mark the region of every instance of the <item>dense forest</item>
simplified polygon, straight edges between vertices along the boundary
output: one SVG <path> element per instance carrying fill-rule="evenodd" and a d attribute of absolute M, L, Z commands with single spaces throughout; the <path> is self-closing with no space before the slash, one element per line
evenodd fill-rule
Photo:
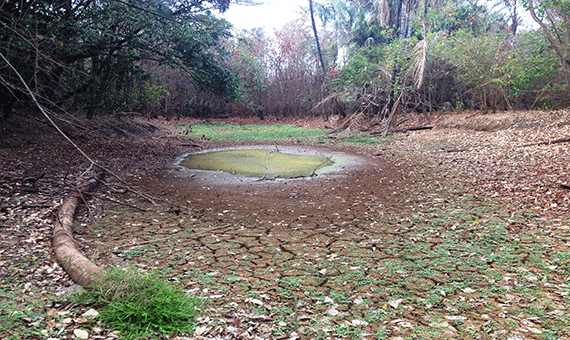
<path fill-rule="evenodd" d="M 0 5 L 0 70 L 2 119 L 27 112 L 39 104 L 52 112 L 82 112 L 89 118 L 108 113 L 135 113 L 153 116 L 227 117 L 237 115 L 359 115 L 377 122 L 390 122 L 395 115 L 456 109 L 503 110 L 568 107 L 570 101 L 570 3 L 566 0 L 506 0 L 490 5 L 482 5 L 475 1 L 441 0 L 327 0 L 307 1 L 305 13 L 284 27 L 269 33 L 260 28 L 236 32 L 221 14 L 235 2 L 228 0 L 144 0 L 45 0 L 1 0 Z"/>

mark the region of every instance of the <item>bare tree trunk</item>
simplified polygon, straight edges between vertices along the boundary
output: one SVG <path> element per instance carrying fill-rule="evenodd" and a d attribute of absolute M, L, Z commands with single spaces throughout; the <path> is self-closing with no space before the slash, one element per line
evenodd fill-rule
<path fill-rule="evenodd" d="M 324 62 L 322 55 L 319 39 L 318 37 L 316 25 L 314 17 L 313 4 L 312 0 L 309 0 L 309 7 L 312 25 L 313 30 L 316 42 L 317 49 L 320 62 L 323 73 L 326 78 L 327 74 Z"/>
<path fill-rule="evenodd" d="M 403 1 L 405 0 L 398 0 L 397 15 L 396 22 L 393 23 L 393 28 L 395 28 L 397 37 L 403 37 L 403 34 L 400 29 L 403 15 L 402 13 Z"/>
<path fill-rule="evenodd" d="M 408 38 L 408 13 L 406 3 L 403 1 L 401 1 L 400 17 L 399 30 L 399 37 L 403 39 Z"/>
<path fill-rule="evenodd" d="M 511 31 L 513 36 L 515 36 L 517 31 L 518 24 L 517 5 L 517 0 L 514 0 L 513 7 L 512 20 L 512 24 Z"/>

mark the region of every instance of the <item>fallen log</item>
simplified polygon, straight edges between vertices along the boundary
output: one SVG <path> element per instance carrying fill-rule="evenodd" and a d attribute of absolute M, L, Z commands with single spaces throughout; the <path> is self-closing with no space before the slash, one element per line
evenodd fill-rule
<path fill-rule="evenodd" d="M 412 127 L 401 129 L 393 130 L 393 133 L 403 133 L 411 131 L 430 130 L 434 128 L 431 126 L 418 126 L 416 127 Z"/>
<path fill-rule="evenodd" d="M 538 146 L 548 145 L 562 143 L 570 142 L 570 137 L 565 137 L 567 138 L 562 138 L 550 141 L 546 141 L 542 142 L 527 144 L 521 146 L 521 147 Z"/>
<path fill-rule="evenodd" d="M 76 242 L 73 238 L 73 220 L 75 212 L 80 202 L 85 194 L 93 190 L 104 177 L 104 171 L 99 171 L 89 180 L 79 185 L 78 190 L 70 194 L 63 202 L 56 213 L 53 232 L 53 244 L 55 256 L 57 261 L 60 265 L 68 274 L 72 280 L 82 286 L 87 286 L 94 282 L 101 269 L 84 256 L 76 247 Z"/>
<path fill-rule="evenodd" d="M 389 134 L 396 133 L 403 133 L 411 131 L 414 131 L 429 130 L 434 128 L 431 126 L 415 126 L 417 127 L 412 127 L 401 129 L 393 129 L 389 130 Z M 380 131 L 382 132 L 372 132 L 371 135 L 377 135 L 384 134 L 384 131 Z"/>
<path fill-rule="evenodd" d="M 447 149 L 443 148 L 440 150 L 450 153 L 456 153 L 472 151 L 471 149 Z"/>

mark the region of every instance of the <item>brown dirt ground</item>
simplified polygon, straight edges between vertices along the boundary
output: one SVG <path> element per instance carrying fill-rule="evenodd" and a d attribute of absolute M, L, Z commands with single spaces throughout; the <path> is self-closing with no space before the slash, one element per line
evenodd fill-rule
<path fill-rule="evenodd" d="M 405 257 L 406 245 L 430 234 L 427 229 L 416 235 L 412 221 L 419 211 L 428 211 L 467 195 L 480 202 L 491 199 L 505 207 L 518 206 L 548 218 L 568 218 L 570 210 L 569 191 L 563 186 L 570 185 L 569 144 L 529 145 L 570 136 L 567 112 L 533 113 L 494 115 L 467 114 L 420 117 L 416 120 L 429 120 L 436 129 L 396 135 L 379 145 L 315 144 L 303 145 L 351 154 L 362 160 L 358 166 L 335 174 L 308 179 L 252 182 L 217 183 L 201 174 L 191 177 L 171 165 L 178 155 L 199 149 L 191 144 L 201 144 L 204 148 L 234 146 L 205 140 L 193 141 L 171 134 L 177 131 L 176 124 L 194 121 L 133 120 L 113 117 L 98 122 L 65 124 L 66 130 L 86 152 L 124 179 L 132 188 L 112 176 L 77 214 L 76 237 L 85 253 L 97 264 L 118 266 L 135 265 L 144 270 L 156 269 L 171 280 L 183 283 L 185 289 L 208 299 L 207 309 L 199 321 L 201 326 L 191 338 L 247 339 L 284 338 L 346 338 L 384 334 L 394 339 L 408 335 L 413 327 L 437 328 L 445 338 L 463 338 L 469 328 L 477 334 L 492 334 L 500 329 L 488 331 L 488 316 L 473 302 L 474 315 L 466 314 L 466 322 L 444 306 L 449 296 L 464 297 L 461 291 L 442 293 L 441 298 L 423 307 L 397 300 L 406 291 L 417 290 L 416 299 L 429 299 L 432 290 L 452 279 L 442 272 L 432 276 L 414 276 L 413 271 L 388 266 L 396 258 Z M 2 288 L 12 287 L 15 282 L 31 282 L 20 298 L 24 304 L 27 294 L 49 294 L 49 281 L 59 286 L 58 295 L 73 284 L 55 264 L 50 249 L 50 221 L 53 211 L 85 170 L 87 162 L 48 126 L 33 120 L 12 123 L 0 139 L 1 183 L 0 276 L 9 278 Z M 282 120 L 278 123 L 291 123 L 309 127 L 323 127 L 322 120 Z M 416 256 L 433 256 L 441 240 L 434 236 L 430 249 L 417 250 Z M 474 271 L 469 264 L 460 261 L 453 267 L 460 273 Z M 434 319 L 429 308 L 445 310 Z M 373 323 L 370 312 L 386 316 Z M 528 330 L 513 330 L 513 334 L 531 336 Z M 21 268 L 17 263 L 31 258 L 29 267 Z M 113 334 L 103 330 L 96 336 L 113 338 Z M 136 194 L 133 188 L 153 198 L 149 200 Z M 412 275 L 413 280 L 398 286 L 399 281 Z M 256 121 L 232 119 L 232 124 Z M 54 304 L 62 310 L 70 306 Z M 31 124 L 36 133 L 29 134 Z"/>

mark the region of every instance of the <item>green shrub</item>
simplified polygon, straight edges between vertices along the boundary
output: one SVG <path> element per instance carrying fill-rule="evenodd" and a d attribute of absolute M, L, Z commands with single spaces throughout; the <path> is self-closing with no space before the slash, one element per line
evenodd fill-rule
<path fill-rule="evenodd" d="M 355 55 L 351 57 L 347 65 L 343 67 L 338 77 L 334 79 L 334 83 L 338 90 L 342 90 L 344 88 L 356 87 L 361 88 L 367 84 L 370 86 L 375 87 L 379 86 L 385 83 L 387 79 L 382 79 L 383 74 L 378 72 L 379 66 L 384 64 L 386 60 L 386 46 L 376 45 L 360 49 Z"/>
<path fill-rule="evenodd" d="M 531 32 L 520 36 L 512 59 L 508 65 L 510 76 L 510 95 L 513 101 L 519 104 L 519 106 L 529 108 L 538 108 L 559 107 L 567 105 L 568 95 L 565 79 L 561 71 L 560 59 L 553 51 L 549 43 L 543 35 L 537 32 Z"/>

